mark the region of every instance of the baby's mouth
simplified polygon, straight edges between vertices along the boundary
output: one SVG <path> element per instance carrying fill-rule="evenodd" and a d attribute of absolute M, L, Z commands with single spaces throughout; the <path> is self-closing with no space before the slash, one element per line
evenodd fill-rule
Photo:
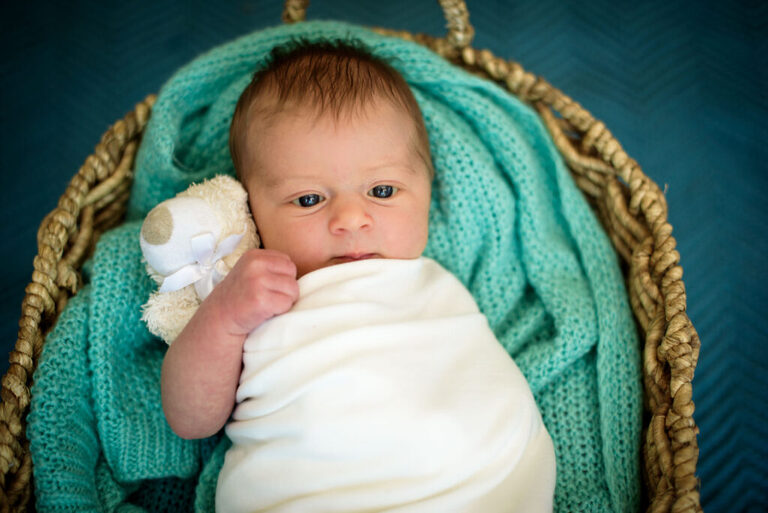
<path fill-rule="evenodd" d="M 343 255 L 334 257 L 330 260 L 335 263 L 340 263 L 349 262 L 374 258 L 379 258 L 379 255 L 375 253 L 350 253 Z"/>

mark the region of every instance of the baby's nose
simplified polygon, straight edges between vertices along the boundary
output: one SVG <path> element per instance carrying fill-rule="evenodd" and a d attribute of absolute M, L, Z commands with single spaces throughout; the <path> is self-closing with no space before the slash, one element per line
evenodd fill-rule
<path fill-rule="evenodd" d="M 364 199 L 355 198 L 334 198 L 332 208 L 332 215 L 329 224 L 330 233 L 338 234 L 360 230 L 370 229 L 372 223 L 372 219 L 367 210 Z"/>

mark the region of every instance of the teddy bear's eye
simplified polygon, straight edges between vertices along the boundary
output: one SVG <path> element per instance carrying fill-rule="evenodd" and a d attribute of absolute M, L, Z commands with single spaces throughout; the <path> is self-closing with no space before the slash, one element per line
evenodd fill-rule
<path fill-rule="evenodd" d="M 293 204 L 303 208 L 307 208 L 315 206 L 326 199 L 324 197 L 318 194 L 307 194 L 301 196 L 297 198 L 292 201 Z"/>

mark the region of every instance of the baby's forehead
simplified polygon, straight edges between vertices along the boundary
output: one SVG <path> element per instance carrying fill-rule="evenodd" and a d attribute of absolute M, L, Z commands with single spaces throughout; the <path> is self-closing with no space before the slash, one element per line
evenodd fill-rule
<path fill-rule="evenodd" d="M 258 172 L 263 157 L 273 151 L 276 137 L 280 146 L 288 145 L 322 125 L 343 131 L 353 125 L 359 125 L 363 131 L 366 126 L 372 129 L 388 120 L 394 120 L 398 125 L 398 130 L 408 135 L 406 147 L 425 162 L 429 174 L 433 175 L 429 143 L 422 123 L 405 106 L 385 96 L 373 95 L 365 105 L 349 104 L 338 110 L 329 109 L 308 99 L 292 99 L 280 102 L 275 95 L 268 95 L 263 98 L 255 98 L 247 112 L 244 138 L 244 156 L 246 163 L 243 170 L 249 174 Z"/>
<path fill-rule="evenodd" d="M 277 98 L 267 96 L 262 98 L 255 98 L 248 110 L 247 122 L 248 128 L 255 127 L 263 131 L 270 128 L 283 119 L 305 119 L 314 123 L 327 119 L 338 125 L 344 125 L 371 118 L 378 107 L 387 106 L 407 118 L 409 126 L 416 126 L 416 121 L 405 106 L 382 96 L 373 96 L 367 103 L 359 104 L 351 101 L 332 106 L 319 103 L 310 99 L 278 101 Z"/>
<path fill-rule="evenodd" d="M 289 102 L 279 105 L 274 102 L 254 103 L 254 107 L 249 109 L 244 140 L 247 152 L 254 156 L 262 151 L 269 151 L 259 143 L 273 136 L 300 136 L 313 130 L 318 126 L 328 123 L 335 129 L 343 129 L 355 125 L 379 121 L 380 107 L 385 106 L 393 109 L 402 124 L 399 128 L 405 132 L 409 132 L 409 143 L 416 152 L 429 152 L 428 142 L 419 137 L 419 125 L 407 109 L 385 98 L 361 107 L 350 106 L 338 111 L 325 110 L 311 102 Z M 290 129 L 286 130 L 287 125 Z"/>

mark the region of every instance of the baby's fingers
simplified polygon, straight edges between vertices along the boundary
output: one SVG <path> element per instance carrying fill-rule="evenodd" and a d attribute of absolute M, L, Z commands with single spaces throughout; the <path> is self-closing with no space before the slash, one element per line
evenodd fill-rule
<path fill-rule="evenodd" d="M 291 304 L 297 300 L 299 296 L 299 287 L 298 282 L 295 277 L 287 274 L 281 274 L 274 273 L 263 276 L 261 281 L 264 288 L 265 289 L 270 292 L 284 295 L 291 299 Z"/>
<path fill-rule="evenodd" d="M 267 273 L 259 273 L 247 279 L 234 280 L 232 294 L 225 294 L 226 302 L 224 309 L 225 315 L 232 319 L 232 333 L 247 334 L 268 319 L 286 312 L 291 309 L 298 297 L 298 283 L 292 276 L 266 272 Z"/>
<path fill-rule="evenodd" d="M 295 303 L 297 298 L 292 295 L 277 291 L 269 291 L 266 295 L 265 299 L 269 304 L 269 311 L 272 316 L 280 315 L 289 311 Z"/>
<path fill-rule="evenodd" d="M 258 257 L 262 259 L 269 271 L 277 274 L 286 275 L 295 278 L 297 273 L 296 265 L 288 255 L 279 251 L 266 249 L 254 250 L 259 252 Z"/>

